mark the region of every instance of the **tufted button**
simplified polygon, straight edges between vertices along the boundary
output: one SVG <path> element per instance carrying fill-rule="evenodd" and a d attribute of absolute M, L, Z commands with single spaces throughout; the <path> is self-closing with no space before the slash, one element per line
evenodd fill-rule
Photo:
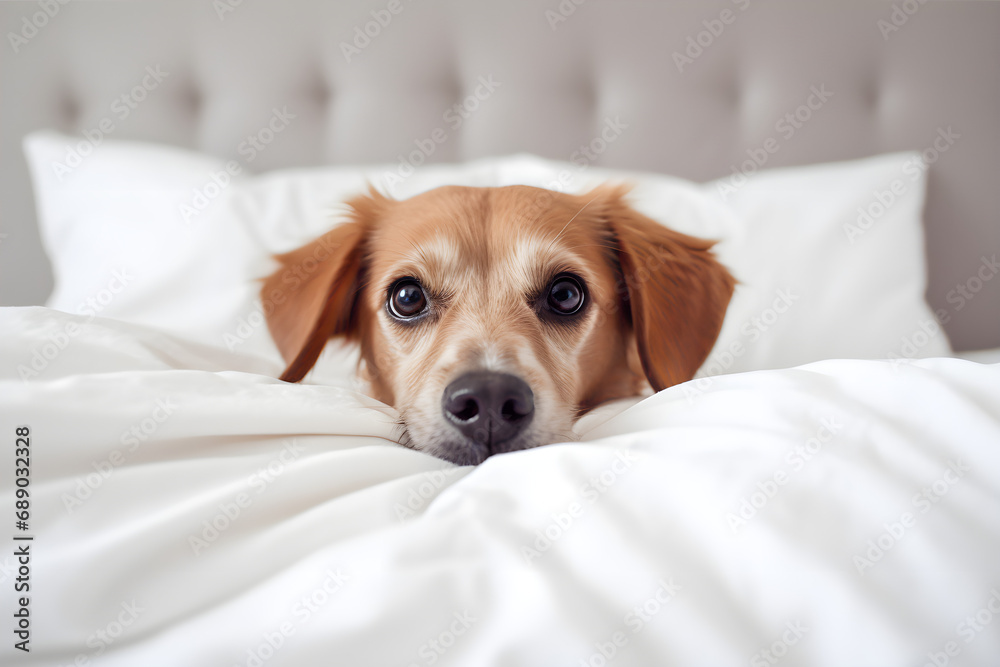
<path fill-rule="evenodd" d="M 204 101 L 204 96 L 201 89 L 192 81 L 188 80 L 183 84 L 178 93 L 178 98 L 181 106 L 187 114 L 193 117 L 197 117 L 201 112 Z"/>
<path fill-rule="evenodd" d="M 595 76 L 584 76 L 581 80 L 577 88 L 581 104 L 584 108 L 592 110 L 595 115 L 599 114 L 599 94 Z"/>
<path fill-rule="evenodd" d="M 879 83 L 873 78 L 865 80 L 861 87 L 860 94 L 864 107 L 870 110 L 877 115 L 882 105 L 882 94 Z"/>
<path fill-rule="evenodd" d="M 746 90 L 745 82 L 733 75 L 724 83 L 722 94 L 723 102 L 738 114 L 741 112 L 745 105 L 753 102 Z"/>
<path fill-rule="evenodd" d="M 60 123 L 64 127 L 71 128 L 75 128 L 79 118 L 81 110 L 81 106 L 77 97 L 70 91 L 66 88 L 62 88 L 57 103 L 57 107 Z"/>
<path fill-rule="evenodd" d="M 325 74 L 321 68 L 317 67 L 314 75 L 310 76 L 304 91 L 304 98 L 318 107 L 324 109 L 328 106 L 333 95 L 333 88 L 332 83 L 329 79 L 329 74 Z"/>
<path fill-rule="evenodd" d="M 465 87 L 460 73 L 456 67 L 450 67 L 447 76 L 444 76 L 440 84 L 442 92 L 445 96 L 458 102 L 464 97 Z"/>

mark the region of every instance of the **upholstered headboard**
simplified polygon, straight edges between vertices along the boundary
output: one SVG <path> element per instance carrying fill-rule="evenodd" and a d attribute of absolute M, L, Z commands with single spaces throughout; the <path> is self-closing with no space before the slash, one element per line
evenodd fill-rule
<path fill-rule="evenodd" d="M 235 158 L 250 135 L 258 135 L 276 110 L 295 116 L 249 166 L 259 171 L 296 165 L 395 162 L 438 129 L 446 134 L 429 161 L 453 161 L 525 151 L 566 161 L 593 142 L 591 164 L 662 172 L 699 180 L 725 176 L 772 139 L 767 168 L 845 159 L 901 149 L 922 149 L 931 164 L 926 219 L 931 305 L 950 314 L 947 330 L 957 350 L 1000 346 L 1000 285 L 984 262 L 1000 250 L 1000 2 L 840 2 L 741 0 L 670 2 L 617 2 L 597 0 L 521 0 L 487 3 L 428 0 L 376 0 L 349 3 L 314 0 L 166 0 L 155 2 L 40 1 L 0 3 L 6 43 L 0 56 L 0 221 L 0 304 L 41 304 L 52 287 L 51 273 L 40 245 L 21 137 L 44 126 L 82 134 L 111 118 L 114 137 L 171 143 Z M 597 141 L 607 122 L 619 123 L 621 133 L 612 144 Z M 124 94 L 135 104 L 126 118 L 111 108 Z M 158 71 L 138 102 L 130 95 L 149 73 Z"/>

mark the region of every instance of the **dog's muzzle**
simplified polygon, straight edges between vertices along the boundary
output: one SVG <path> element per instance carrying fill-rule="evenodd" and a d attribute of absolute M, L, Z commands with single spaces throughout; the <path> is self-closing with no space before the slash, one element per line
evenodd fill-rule
<path fill-rule="evenodd" d="M 534 397 L 530 387 L 522 380 L 514 375 L 489 371 L 477 371 L 464 374 L 447 386 L 442 397 L 442 409 L 445 419 L 469 441 L 486 447 L 490 454 L 508 450 L 502 446 L 517 437 L 530 423 L 534 415 Z"/>

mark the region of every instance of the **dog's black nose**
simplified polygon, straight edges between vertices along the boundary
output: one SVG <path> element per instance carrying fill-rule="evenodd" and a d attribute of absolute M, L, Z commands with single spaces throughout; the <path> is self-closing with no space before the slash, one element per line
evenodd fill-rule
<path fill-rule="evenodd" d="M 496 447 L 510 440 L 522 431 L 532 420 L 534 413 L 533 393 L 525 382 L 513 375 L 486 371 L 476 371 L 460 376 L 447 387 L 442 398 L 442 407 L 445 418 L 452 424 L 468 439 L 487 446 L 491 454 L 503 450 Z"/>

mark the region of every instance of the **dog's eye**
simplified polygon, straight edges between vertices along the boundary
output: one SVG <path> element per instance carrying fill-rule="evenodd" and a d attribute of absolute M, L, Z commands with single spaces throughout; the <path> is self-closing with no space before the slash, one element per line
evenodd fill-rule
<path fill-rule="evenodd" d="M 427 299 L 421 286 L 413 278 L 405 278 L 396 282 L 390 290 L 388 301 L 388 309 L 393 316 L 399 319 L 410 319 L 421 313 L 427 309 Z"/>
<path fill-rule="evenodd" d="M 582 281 L 575 276 L 564 274 L 555 278 L 550 284 L 547 299 L 548 306 L 554 312 L 561 315 L 571 315 L 577 313 L 583 307 L 585 296 Z"/>

